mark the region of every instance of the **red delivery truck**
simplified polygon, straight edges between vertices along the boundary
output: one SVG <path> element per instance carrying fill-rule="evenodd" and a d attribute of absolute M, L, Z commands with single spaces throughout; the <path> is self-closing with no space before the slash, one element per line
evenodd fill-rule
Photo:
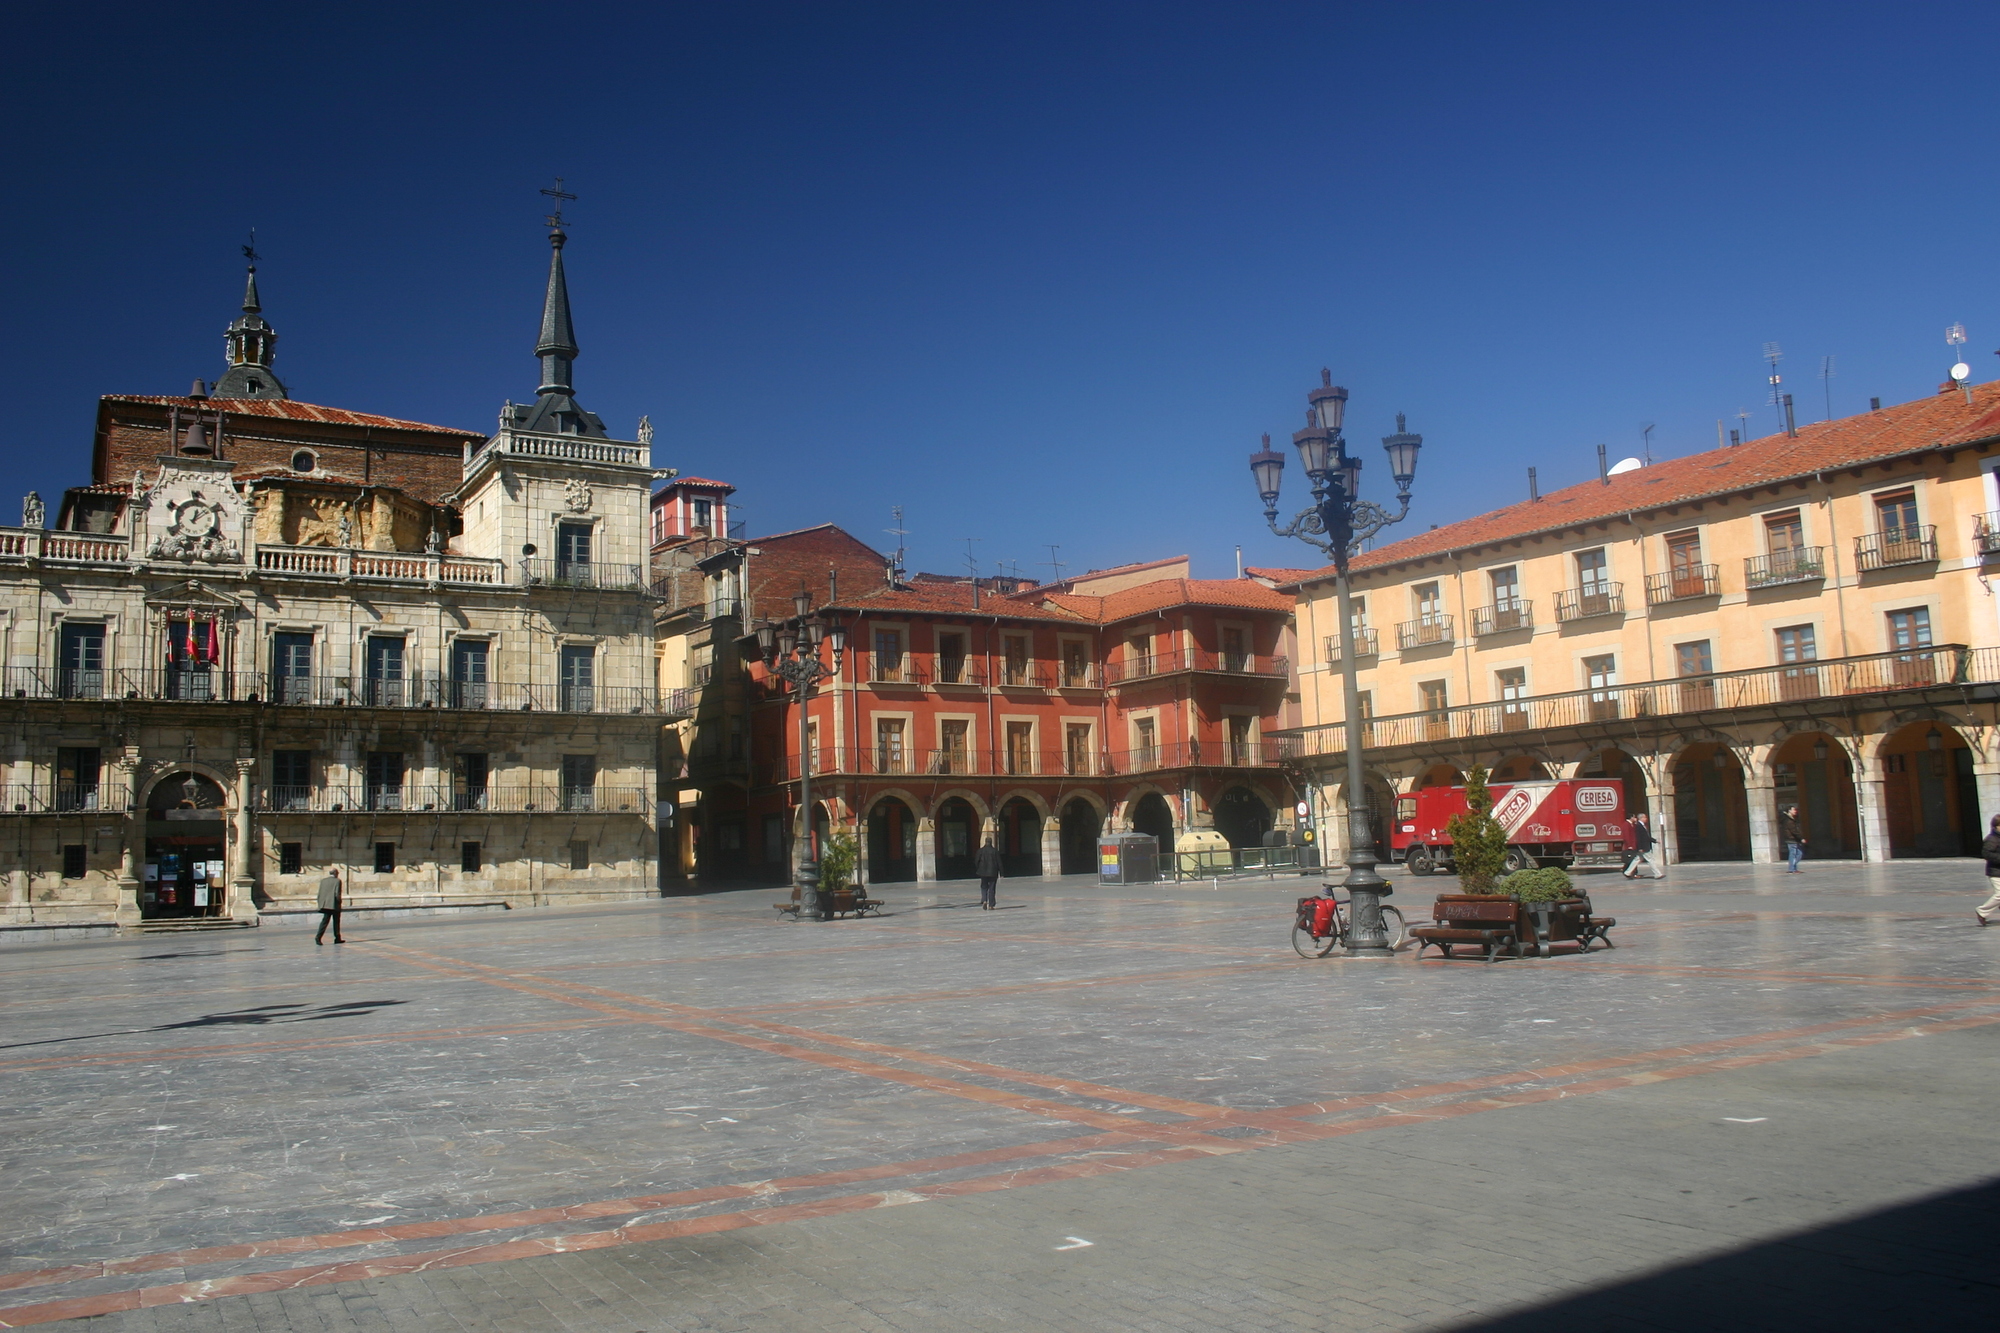
<path fill-rule="evenodd" d="M 1508 872 L 1547 864 L 1578 868 L 1622 867 L 1628 835 L 1622 780 L 1597 778 L 1494 783 L 1488 787 L 1494 804 L 1490 813 L 1506 832 L 1509 851 L 1506 864 Z M 1429 787 L 1398 798 L 1391 842 L 1392 855 L 1416 875 L 1450 872 L 1451 841 L 1445 830 L 1451 817 L 1469 811 L 1464 787 Z"/>

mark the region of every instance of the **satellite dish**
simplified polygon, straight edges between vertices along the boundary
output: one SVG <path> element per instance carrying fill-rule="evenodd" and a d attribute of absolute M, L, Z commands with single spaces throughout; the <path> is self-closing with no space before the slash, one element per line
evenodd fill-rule
<path fill-rule="evenodd" d="M 1967 363 L 1959 362 L 1952 367 L 1950 373 L 1952 379 L 1961 383 L 1969 379 L 1971 369 Z"/>
<path fill-rule="evenodd" d="M 1618 475 L 1640 469 L 1644 466 L 1640 459 L 1636 457 L 1627 457 L 1610 468 L 1607 475 Z"/>

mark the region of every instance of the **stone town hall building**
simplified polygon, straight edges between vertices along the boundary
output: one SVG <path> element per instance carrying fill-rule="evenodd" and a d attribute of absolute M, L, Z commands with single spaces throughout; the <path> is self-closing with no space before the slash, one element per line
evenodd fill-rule
<path fill-rule="evenodd" d="M 10 924 L 121 923 L 207 918 L 253 923 L 264 910 L 306 909 L 327 867 L 343 869 L 354 907 L 585 901 L 654 891 L 654 758 L 663 709 L 653 681 L 652 612 L 643 587 L 651 428 L 620 442 L 573 398 L 571 323 L 557 219 L 539 344 L 540 386 L 531 403 L 506 405 L 492 435 L 295 402 L 272 367 L 276 333 L 262 315 L 253 266 L 222 379 L 182 397 L 110 395 L 99 402 L 89 485 L 68 490 L 53 516 L 31 495 L 20 528 L 0 528 L 0 642 L 6 723 L 0 738 L 0 874 Z"/>

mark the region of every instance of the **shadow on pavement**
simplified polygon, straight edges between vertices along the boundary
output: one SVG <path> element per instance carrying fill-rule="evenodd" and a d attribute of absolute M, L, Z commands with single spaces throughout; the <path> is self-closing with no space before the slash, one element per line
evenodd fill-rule
<path fill-rule="evenodd" d="M 1840 1333 L 1916 1329 L 1933 1332 L 2000 1328 L 2000 1265 L 1992 1257 L 1992 1239 L 2000 1228 L 2000 1180 L 1768 1242 L 1487 1321 L 1454 1325 L 1457 1333 L 1634 1333 L 1640 1330 L 1713 1331 L 1720 1333 Z M 1560 1267 L 1561 1244 L 1550 1246 L 1549 1260 Z"/>
<path fill-rule="evenodd" d="M 204 1015 L 197 1018 L 140 1029 L 130 1029 L 25 1042 L 0 1044 L 0 1050 L 100 1039 L 113 1036 L 223 1026 L 254 1026 L 368 1016 L 376 1009 L 410 1003 L 401 999 L 346 1002 L 309 1009 L 301 1004 L 276 1004 L 243 1010 Z"/>

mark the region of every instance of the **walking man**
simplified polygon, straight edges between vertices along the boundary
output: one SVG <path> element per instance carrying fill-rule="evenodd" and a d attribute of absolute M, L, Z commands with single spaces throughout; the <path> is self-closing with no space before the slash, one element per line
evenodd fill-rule
<path fill-rule="evenodd" d="M 1992 893 L 1975 911 L 1981 928 L 1991 924 L 1990 918 L 2000 911 L 2000 815 L 1995 815 L 1991 822 L 1989 835 L 1982 842 L 1982 852 L 1985 862 L 1985 870 Z"/>
<path fill-rule="evenodd" d="M 1799 809 L 1796 805 L 1791 805 L 1784 810 L 1781 816 L 1781 839 L 1786 846 L 1788 859 L 1788 873 L 1800 873 L 1799 866 L 1805 854 L 1807 840 L 1798 817 Z"/>
<path fill-rule="evenodd" d="M 1652 858 L 1655 842 L 1644 812 L 1636 812 L 1631 817 L 1631 832 L 1632 844 L 1623 873 L 1625 878 L 1637 880 L 1639 867 L 1644 866 L 1652 871 L 1651 878 L 1658 879 L 1664 878 L 1664 868 Z"/>
<path fill-rule="evenodd" d="M 343 894 L 338 869 L 329 869 L 328 873 L 319 881 L 317 903 L 322 918 L 315 941 L 316 945 L 323 945 L 328 926 L 332 926 L 336 944 L 344 943 L 340 923 Z"/>
<path fill-rule="evenodd" d="M 997 882 L 1002 872 L 1002 858 L 992 838 L 988 836 L 976 854 L 974 868 L 980 884 L 982 910 L 996 910 Z"/>

